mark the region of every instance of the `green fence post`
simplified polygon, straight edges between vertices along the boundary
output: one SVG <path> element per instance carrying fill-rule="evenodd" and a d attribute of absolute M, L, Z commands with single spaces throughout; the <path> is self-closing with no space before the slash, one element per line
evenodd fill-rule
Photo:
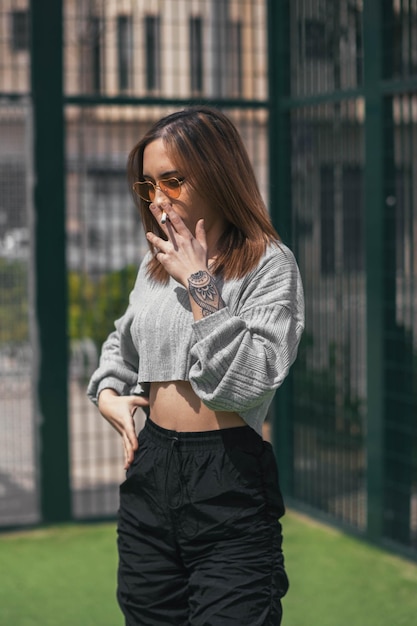
<path fill-rule="evenodd" d="M 383 533 L 384 539 L 394 540 L 409 548 L 413 543 L 413 533 L 411 520 L 414 479 L 412 470 L 414 447 L 412 434 L 415 427 L 415 405 L 413 405 L 413 340 L 411 328 L 398 317 L 398 307 L 397 284 L 398 275 L 397 256 L 406 241 L 399 241 L 397 212 L 405 209 L 400 205 L 404 200 L 399 189 L 401 174 L 406 178 L 405 188 L 413 175 L 404 165 L 407 161 L 407 154 L 400 138 L 404 131 L 404 118 L 401 113 L 401 120 L 393 118 L 393 96 L 388 87 L 385 91 L 384 136 L 385 140 L 384 170 L 385 196 L 388 200 L 385 217 L 384 279 L 385 297 L 384 307 L 385 335 L 385 369 L 384 400 L 385 415 L 384 430 L 384 516 Z M 384 15 L 385 33 L 384 50 L 389 51 L 384 58 L 384 76 L 392 80 L 398 69 L 395 65 L 395 58 L 389 25 L 395 23 L 396 18 L 393 5 L 389 0 L 384 1 Z M 406 93 L 407 88 L 403 81 L 397 79 L 397 89 Z M 413 19 L 410 11 L 407 16 L 408 28 L 412 29 Z M 408 41 L 410 55 L 412 43 L 411 37 Z M 409 158 L 413 160 L 412 147 Z M 402 152 L 397 155 L 401 145 Z"/>
<path fill-rule="evenodd" d="M 365 0 L 363 5 L 364 79 L 365 113 L 365 170 L 364 174 L 365 196 L 365 228 L 367 280 L 366 285 L 367 311 L 367 534 L 372 540 L 380 541 L 383 533 L 383 499 L 384 467 L 383 462 L 384 404 L 383 400 L 384 388 L 384 215 L 384 146 L 383 141 L 384 101 L 381 88 L 382 74 L 382 28 L 383 24 L 381 0 Z"/>
<path fill-rule="evenodd" d="M 62 0 L 31 0 L 31 82 L 33 109 L 33 147 L 34 185 L 33 200 L 35 220 L 35 318 L 38 346 L 38 367 L 36 375 L 38 409 L 40 414 L 39 435 L 40 475 L 39 480 L 41 513 L 43 521 L 48 523 L 69 520 L 71 512 L 69 475 L 67 385 L 68 369 L 67 324 L 67 293 L 65 247 L 64 134 L 63 105 L 63 15 Z"/>
<path fill-rule="evenodd" d="M 270 210 L 273 222 L 284 242 L 291 246 L 291 197 L 290 118 L 288 110 L 283 104 L 284 100 L 290 96 L 289 73 L 290 56 L 289 51 L 289 4 L 287 0 L 268 0 L 268 72 L 269 94 L 269 196 Z M 281 485 L 285 494 L 292 495 L 293 489 L 293 435 L 292 412 L 292 388 L 290 375 L 278 391 L 271 409 L 273 443 L 279 465 Z"/>

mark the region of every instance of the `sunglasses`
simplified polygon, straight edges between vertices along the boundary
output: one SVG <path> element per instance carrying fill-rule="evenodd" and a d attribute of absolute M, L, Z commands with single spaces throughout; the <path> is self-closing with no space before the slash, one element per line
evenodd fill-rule
<path fill-rule="evenodd" d="M 163 192 L 168 198 L 177 199 L 181 193 L 181 187 L 185 180 L 184 178 L 180 179 L 173 177 L 166 179 L 162 179 L 154 183 L 151 181 L 138 181 L 133 184 L 133 189 L 139 197 L 147 202 L 153 202 L 155 198 L 157 189 Z"/>

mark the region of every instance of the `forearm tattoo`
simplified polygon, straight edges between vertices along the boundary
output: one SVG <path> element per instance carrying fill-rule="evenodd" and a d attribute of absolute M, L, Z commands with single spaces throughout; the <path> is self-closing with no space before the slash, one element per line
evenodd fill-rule
<path fill-rule="evenodd" d="M 198 305 L 201 308 L 203 317 L 205 317 L 221 309 L 225 306 L 217 287 L 214 278 L 206 271 L 201 270 L 193 274 L 192 273 L 188 279 L 189 291 L 193 299 Z"/>

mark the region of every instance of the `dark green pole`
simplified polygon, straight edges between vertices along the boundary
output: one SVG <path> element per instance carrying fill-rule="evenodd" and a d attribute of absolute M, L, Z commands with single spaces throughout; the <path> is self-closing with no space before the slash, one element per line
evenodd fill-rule
<path fill-rule="evenodd" d="M 65 247 L 65 197 L 63 87 L 63 17 L 62 0 L 31 0 L 31 81 L 33 112 L 33 145 L 34 187 L 33 191 L 35 254 L 34 272 L 35 276 L 34 305 L 38 347 L 38 362 L 36 376 L 36 384 L 39 415 L 40 493 L 41 518 L 48 523 L 68 520 L 71 515 L 68 442 L 68 405 L 67 388 L 68 366 L 67 323 L 67 293 Z"/>
<path fill-rule="evenodd" d="M 367 521 L 367 535 L 374 540 L 381 540 L 383 532 L 383 495 L 384 473 L 383 457 L 384 437 L 384 357 L 384 214 L 384 146 L 383 142 L 384 102 L 381 89 L 383 49 L 382 45 L 383 25 L 382 4 L 380 0 L 365 0 L 363 5 L 364 77 L 365 116 L 365 217 L 366 251 L 367 343 Z"/>
<path fill-rule="evenodd" d="M 385 96 L 384 131 L 385 142 L 384 151 L 384 197 L 391 200 L 386 202 L 385 221 L 384 273 L 385 303 L 384 309 L 385 319 L 385 384 L 383 388 L 385 413 L 384 444 L 384 522 L 383 531 L 384 537 L 409 546 L 412 539 L 412 531 L 410 522 L 413 487 L 413 439 L 412 434 L 415 427 L 415 407 L 412 402 L 413 392 L 413 348 L 412 331 L 397 318 L 397 256 L 404 243 L 399 243 L 397 236 L 397 211 L 402 209 L 400 203 L 405 200 L 398 193 L 397 169 L 401 168 L 401 158 L 396 157 L 396 144 L 401 144 L 403 140 L 395 141 L 395 133 L 400 134 L 405 133 L 402 125 L 394 122 L 392 96 Z M 392 54 L 385 56 L 384 69 L 387 76 L 392 77 L 394 68 L 393 64 L 392 43 L 389 39 L 391 32 L 387 29 L 383 48 Z M 384 24 L 392 24 L 395 18 L 392 3 L 388 0 L 384 0 Z M 403 173 L 404 179 L 411 178 L 413 174 L 406 168 Z M 412 19 L 408 16 L 409 24 Z"/>
<path fill-rule="evenodd" d="M 290 119 L 288 109 L 283 106 L 284 99 L 288 99 L 290 92 L 289 78 L 290 74 L 289 30 L 289 0 L 268 0 L 268 72 L 269 94 L 269 191 L 270 211 L 274 225 L 285 243 L 291 246 L 291 190 Z M 292 412 L 292 388 L 290 376 L 278 391 L 271 409 L 273 443 L 279 467 L 281 484 L 284 494 L 293 495 L 293 435 Z"/>

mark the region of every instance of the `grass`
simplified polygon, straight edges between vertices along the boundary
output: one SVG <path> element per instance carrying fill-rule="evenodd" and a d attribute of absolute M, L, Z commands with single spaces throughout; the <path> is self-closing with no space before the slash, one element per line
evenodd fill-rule
<path fill-rule="evenodd" d="M 290 591 L 284 602 L 284 615 L 283 626 L 412 626 L 417 623 L 417 565 L 376 548 L 332 528 L 313 522 L 308 518 L 293 513 L 287 516 L 285 526 L 285 550 L 287 569 L 291 583 Z"/>
<path fill-rule="evenodd" d="M 117 562 L 114 525 L 90 525 L 61 526 L 29 532 L 0 536 L 0 624 L 14 626 L 121 626 L 123 622 L 115 598 L 115 575 Z"/>
<path fill-rule="evenodd" d="M 284 601 L 284 615 L 283 626 L 411 626 L 416 623 L 417 607 L 417 565 L 396 557 L 290 511 L 285 518 L 285 555 L 292 588 Z M 114 524 L 62 526 L 26 532 L 0 535 L 0 625 L 19 626 L 122 626 L 123 622 L 115 600 L 116 547 Z"/>

